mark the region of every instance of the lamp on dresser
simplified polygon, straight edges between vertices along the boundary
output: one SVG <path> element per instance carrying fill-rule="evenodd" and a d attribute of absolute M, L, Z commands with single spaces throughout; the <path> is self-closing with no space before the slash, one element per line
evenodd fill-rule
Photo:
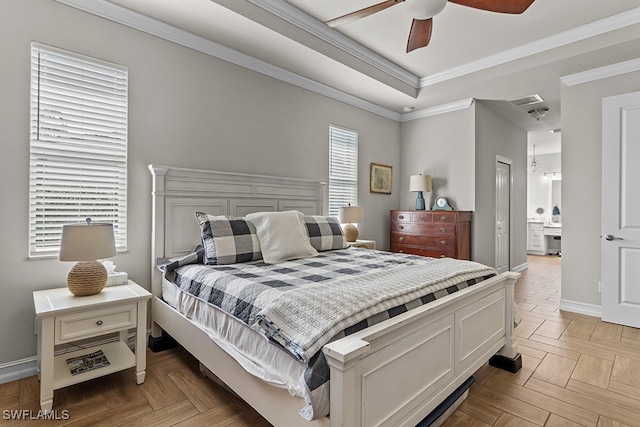
<path fill-rule="evenodd" d="M 113 229 L 113 225 L 109 223 L 92 223 L 91 218 L 87 218 L 85 223 L 63 225 L 59 257 L 59 261 L 78 261 L 67 274 L 67 286 L 70 292 L 77 296 L 86 296 L 100 293 L 106 284 L 108 276 L 107 271 L 103 264 L 97 260 L 111 257 L 116 255 L 116 250 Z"/>
<path fill-rule="evenodd" d="M 432 189 L 431 175 L 421 175 L 411 175 L 410 180 L 409 191 L 413 192 L 417 192 L 416 205 L 415 210 L 424 210 L 428 204 L 430 207 L 430 200 Z M 428 193 L 429 202 L 426 202 L 422 192 Z"/>
<path fill-rule="evenodd" d="M 341 207 L 339 210 L 339 223 L 344 224 L 343 228 L 344 234 L 347 242 L 355 242 L 358 238 L 359 233 L 357 228 L 355 224 L 360 222 L 362 218 L 362 209 L 358 206 L 353 206 L 349 205 L 345 207 Z"/>

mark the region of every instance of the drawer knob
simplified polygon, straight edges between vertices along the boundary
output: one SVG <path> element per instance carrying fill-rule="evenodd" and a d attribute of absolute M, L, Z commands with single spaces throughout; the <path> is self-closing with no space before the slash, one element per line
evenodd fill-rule
<path fill-rule="evenodd" d="M 401 229 L 404 229 L 404 226 L 400 225 L 399 228 L 399 229 L 403 230 Z"/>
<path fill-rule="evenodd" d="M 447 244 L 447 241 L 446 240 L 441 240 L 440 242 L 442 246 L 443 244 L 443 246 Z"/>
<path fill-rule="evenodd" d="M 404 237 L 401 237 L 398 239 L 400 243 L 401 242 L 404 240 Z"/>
<path fill-rule="evenodd" d="M 398 219 L 399 218 L 400 219 L 404 219 L 404 215 L 399 215 Z"/>
<path fill-rule="evenodd" d="M 447 221 L 448 219 L 448 217 L 446 216 L 441 216 L 440 219 L 442 221 Z"/>
<path fill-rule="evenodd" d="M 402 253 L 404 252 L 404 251 L 402 249 L 397 252 Z"/>
<path fill-rule="evenodd" d="M 99 320 L 95 323 L 99 326 L 103 324 L 103 321 L 101 320 Z"/>
<path fill-rule="evenodd" d="M 448 230 L 444 227 L 441 227 L 440 232 L 444 233 L 445 232 Z"/>
<path fill-rule="evenodd" d="M 446 258 L 446 255 L 442 254 L 441 253 L 440 258 Z"/>

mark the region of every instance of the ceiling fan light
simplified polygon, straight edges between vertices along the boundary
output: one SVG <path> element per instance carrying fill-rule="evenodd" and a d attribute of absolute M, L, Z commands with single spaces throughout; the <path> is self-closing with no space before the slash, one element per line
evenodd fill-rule
<path fill-rule="evenodd" d="M 443 10 L 446 5 L 448 0 L 405 0 L 408 12 L 412 18 L 420 20 L 425 20 L 431 18 L 439 13 Z"/>

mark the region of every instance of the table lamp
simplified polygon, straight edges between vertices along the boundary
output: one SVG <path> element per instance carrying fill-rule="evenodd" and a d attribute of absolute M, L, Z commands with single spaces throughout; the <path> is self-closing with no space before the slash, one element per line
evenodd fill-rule
<path fill-rule="evenodd" d="M 70 270 L 67 277 L 67 286 L 71 293 L 77 296 L 85 296 L 97 294 L 105 287 L 108 276 L 107 272 L 102 263 L 96 260 L 116 256 L 115 242 L 112 223 L 92 223 L 91 218 L 87 218 L 86 223 L 71 224 L 63 225 L 59 257 L 59 261 L 78 261 Z"/>
<path fill-rule="evenodd" d="M 414 175 L 410 176 L 410 186 L 409 191 L 413 192 L 417 192 L 416 205 L 415 210 L 425 210 L 426 205 L 430 205 L 430 199 L 427 204 L 423 196 L 423 192 L 429 193 L 429 198 L 432 191 L 432 184 L 430 175 Z"/>
<path fill-rule="evenodd" d="M 353 223 L 360 223 L 362 216 L 362 209 L 358 206 L 352 206 L 350 205 L 346 207 L 341 207 L 339 210 L 339 223 L 344 224 L 343 229 L 345 236 L 347 242 L 355 242 L 357 239 L 359 234 L 358 229 Z"/>

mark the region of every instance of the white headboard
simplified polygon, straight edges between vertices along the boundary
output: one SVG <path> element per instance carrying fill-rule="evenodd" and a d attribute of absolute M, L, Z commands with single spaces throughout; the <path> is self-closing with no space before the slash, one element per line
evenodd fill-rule
<path fill-rule="evenodd" d="M 198 211 L 216 215 L 243 216 L 251 212 L 271 211 L 298 210 L 306 214 L 321 215 L 327 211 L 325 204 L 325 191 L 326 183 L 317 181 L 289 178 L 213 171 L 182 168 L 158 165 L 149 165 L 153 180 L 152 195 L 152 242 L 153 294 L 157 295 L 155 287 L 160 285 L 155 265 L 158 258 L 170 258 L 187 254 L 200 242 L 200 229 L 193 212 Z"/>

